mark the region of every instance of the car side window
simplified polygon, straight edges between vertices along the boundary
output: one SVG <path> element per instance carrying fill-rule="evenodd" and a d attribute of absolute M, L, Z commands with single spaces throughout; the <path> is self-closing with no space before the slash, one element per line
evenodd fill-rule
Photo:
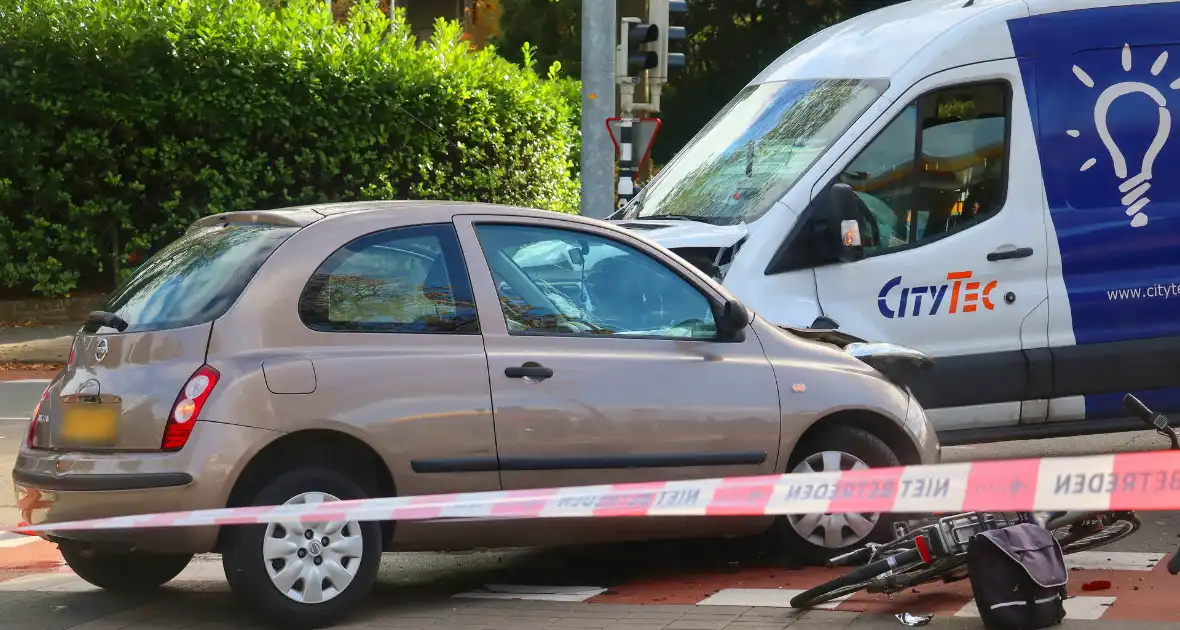
<path fill-rule="evenodd" d="M 851 185 L 861 202 L 860 228 L 866 256 L 904 248 L 967 229 L 999 213 L 1005 201 L 1007 180 L 1008 130 L 1010 123 L 1010 86 L 1004 81 L 949 87 L 922 95 L 901 112 L 838 176 L 836 182 Z"/>
<path fill-rule="evenodd" d="M 301 320 L 312 330 L 331 332 L 446 333 L 479 333 L 478 319 L 468 275 L 454 228 L 449 223 L 390 229 L 372 233 L 346 244 L 326 259 L 307 282 L 299 300 L 298 309 Z"/>
<path fill-rule="evenodd" d="M 522 225 L 486 224 L 475 228 L 498 289 L 502 308 L 510 334 L 560 334 L 630 336 L 691 339 L 714 339 L 718 333 L 710 301 L 696 286 L 653 257 L 617 241 L 592 234 L 570 230 Z"/>

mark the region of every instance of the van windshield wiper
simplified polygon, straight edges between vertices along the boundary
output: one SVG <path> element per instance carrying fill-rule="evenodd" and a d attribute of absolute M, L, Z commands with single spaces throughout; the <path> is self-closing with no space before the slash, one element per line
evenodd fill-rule
<path fill-rule="evenodd" d="M 675 220 L 699 222 L 714 225 L 723 225 L 724 219 L 713 217 L 690 215 L 666 214 L 653 214 L 649 215 L 636 217 L 634 220 Z"/>

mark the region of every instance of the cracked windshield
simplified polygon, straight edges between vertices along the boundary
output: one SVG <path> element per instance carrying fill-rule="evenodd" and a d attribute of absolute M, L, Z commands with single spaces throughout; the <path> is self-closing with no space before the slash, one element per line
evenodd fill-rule
<path fill-rule="evenodd" d="M 720 225 L 734 225 L 753 221 L 764 214 L 882 93 L 889 83 L 884 80 L 839 79 L 835 80 L 790 80 L 747 87 L 717 115 L 661 173 L 644 189 L 623 215 L 625 219 L 683 218 Z"/>

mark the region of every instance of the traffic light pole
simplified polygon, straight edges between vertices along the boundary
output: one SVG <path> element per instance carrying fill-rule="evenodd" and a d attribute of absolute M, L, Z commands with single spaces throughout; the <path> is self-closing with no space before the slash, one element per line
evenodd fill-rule
<path fill-rule="evenodd" d="M 603 122 L 615 115 L 615 71 L 616 3 L 612 0 L 582 0 L 582 103 L 581 126 L 582 135 L 581 154 L 581 214 L 593 218 L 605 218 L 614 212 L 613 202 L 614 172 L 614 148 Z"/>

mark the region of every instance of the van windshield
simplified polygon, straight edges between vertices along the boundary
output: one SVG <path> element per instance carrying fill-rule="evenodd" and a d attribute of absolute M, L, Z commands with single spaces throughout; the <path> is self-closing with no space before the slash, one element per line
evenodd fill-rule
<path fill-rule="evenodd" d="M 210 322 L 226 312 L 269 256 L 299 228 L 260 223 L 231 223 L 192 229 L 143 263 L 122 286 L 111 295 L 103 310 L 117 314 L 129 324 L 125 332 L 141 332 L 179 328 Z"/>
<path fill-rule="evenodd" d="M 624 211 L 622 218 L 630 220 L 675 217 L 722 225 L 751 222 L 766 213 L 888 87 L 886 79 L 811 79 L 780 81 L 747 86 L 693 138 Z"/>

